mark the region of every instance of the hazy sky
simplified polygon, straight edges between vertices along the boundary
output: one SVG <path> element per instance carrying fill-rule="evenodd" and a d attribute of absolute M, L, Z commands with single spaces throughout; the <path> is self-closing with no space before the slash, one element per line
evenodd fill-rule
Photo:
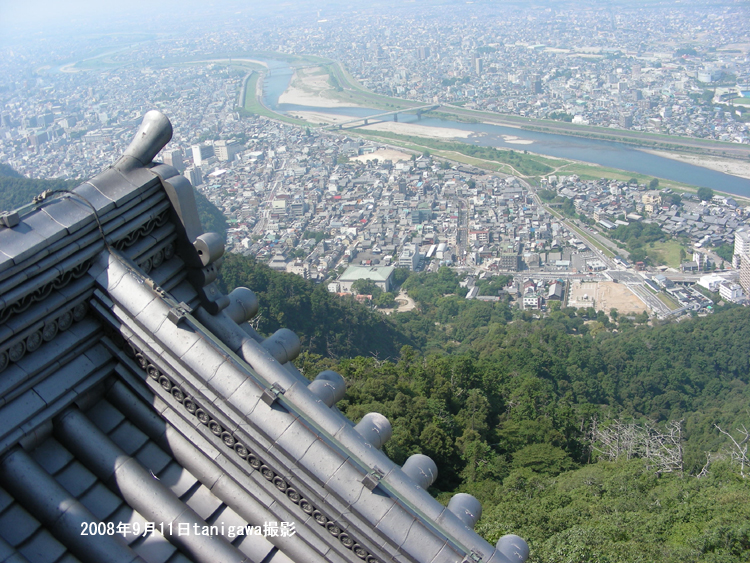
<path fill-rule="evenodd" d="M 0 0 L 0 23 L 3 35 L 20 36 L 42 32 L 76 32 L 82 29 L 88 29 L 92 31 L 109 31 L 131 29 L 136 27 L 149 28 L 153 31 L 153 26 L 160 24 L 168 25 L 168 21 L 176 15 L 209 14 L 224 16 L 233 11 L 266 10 L 271 4 L 257 0 L 221 0 L 216 2 L 195 0 L 101 0 Z"/>
<path fill-rule="evenodd" d="M 361 0 L 355 3 L 348 0 L 279 0 L 269 2 L 264 0 L 0 0 L 0 43 L 12 44 L 20 39 L 54 35 L 127 32 L 140 30 L 150 32 L 190 32 L 190 26 L 231 21 L 240 13 L 246 17 L 264 17 L 270 14 L 283 15 L 284 11 L 292 10 L 295 14 L 306 13 L 348 11 L 366 8 L 388 10 L 389 6 L 399 9 L 409 6 L 427 9 L 440 5 L 458 10 L 469 3 L 488 6 L 508 3 L 521 7 L 532 5 L 560 5 L 570 8 L 580 5 L 599 6 L 625 6 L 661 4 L 664 0 L 529 0 L 474 0 L 470 2 L 463 0 Z M 750 4 L 749 0 L 705 0 L 705 4 Z"/>

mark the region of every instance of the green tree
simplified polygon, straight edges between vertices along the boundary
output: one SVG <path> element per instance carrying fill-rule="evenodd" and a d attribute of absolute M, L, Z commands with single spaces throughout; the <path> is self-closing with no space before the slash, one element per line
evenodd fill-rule
<path fill-rule="evenodd" d="M 529 468 L 538 473 L 549 475 L 556 475 L 574 468 L 576 464 L 563 449 L 544 443 L 527 445 L 513 454 L 512 468 L 517 469 Z"/>
<path fill-rule="evenodd" d="M 371 280 L 362 278 L 363 279 L 359 279 L 352 283 L 351 288 L 352 292 L 356 293 L 360 295 L 371 295 L 375 299 L 383 293 L 381 288 L 377 286 L 375 282 Z"/>
<path fill-rule="evenodd" d="M 392 308 L 397 305 L 394 294 L 390 292 L 382 292 L 375 300 L 377 306 L 381 308 Z"/>
<path fill-rule="evenodd" d="M 697 191 L 697 195 L 701 201 L 709 201 L 713 198 L 714 194 L 713 190 L 709 188 L 704 187 L 700 187 Z"/>

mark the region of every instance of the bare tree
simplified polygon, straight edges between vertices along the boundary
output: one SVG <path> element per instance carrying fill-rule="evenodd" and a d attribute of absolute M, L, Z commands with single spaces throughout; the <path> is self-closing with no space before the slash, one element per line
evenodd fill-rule
<path fill-rule="evenodd" d="M 750 461 L 748 458 L 748 442 L 750 442 L 750 432 L 746 429 L 745 425 L 740 425 L 742 426 L 735 431 L 740 434 L 740 438 L 736 439 L 729 432 L 722 429 L 719 425 L 715 424 L 715 428 L 722 434 L 726 436 L 731 440 L 732 446 L 729 450 L 728 454 L 731 460 L 740 466 L 740 474 L 743 478 L 747 478 L 746 467 L 750 466 Z"/>
<path fill-rule="evenodd" d="M 258 312 L 258 314 L 249 321 L 248 322 L 252 327 L 254 329 L 257 331 L 259 330 L 259 327 L 263 317 L 262 313 Z"/>
<path fill-rule="evenodd" d="M 683 470 L 682 421 L 671 421 L 662 428 L 652 421 L 641 424 L 632 422 L 626 423 L 620 420 L 614 420 L 602 425 L 594 417 L 589 434 L 589 441 L 593 450 L 601 457 L 610 461 L 615 461 L 623 457 L 627 459 L 638 458 L 646 460 L 647 468 L 666 473 L 679 472 L 682 476 Z"/>
<path fill-rule="evenodd" d="M 713 464 L 713 462 L 721 460 L 725 458 L 725 457 L 722 453 L 705 452 L 706 456 L 706 463 L 701 470 L 696 476 L 698 478 L 702 478 L 707 476 L 711 465 Z"/>

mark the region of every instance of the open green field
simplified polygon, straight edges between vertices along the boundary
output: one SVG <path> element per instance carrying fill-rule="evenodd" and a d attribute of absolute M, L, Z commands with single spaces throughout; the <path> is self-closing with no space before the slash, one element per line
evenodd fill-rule
<path fill-rule="evenodd" d="M 691 256 L 690 251 L 686 248 L 678 241 L 673 239 L 663 242 L 658 242 L 650 243 L 645 246 L 649 257 L 653 262 L 674 268 L 678 268 L 683 261 Z M 681 260 L 680 253 L 682 249 L 685 253 L 685 258 Z"/>

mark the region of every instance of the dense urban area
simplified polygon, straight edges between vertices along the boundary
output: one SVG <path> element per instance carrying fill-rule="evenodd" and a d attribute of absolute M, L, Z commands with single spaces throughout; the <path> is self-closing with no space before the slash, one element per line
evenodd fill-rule
<path fill-rule="evenodd" d="M 175 126 L 172 139 L 156 159 L 176 168 L 192 183 L 204 228 L 224 234 L 227 250 L 217 282 L 222 291 L 249 286 L 261 301 L 253 326 L 264 336 L 286 326 L 299 334 L 304 352 L 295 362 L 305 375 L 333 368 L 347 380 L 347 395 L 336 406 L 353 421 L 374 410 L 394 421 L 394 436 L 382 450 L 400 465 L 414 452 L 435 458 L 441 473 L 429 492 L 445 503 L 454 491 L 471 493 L 486 506 L 476 530 L 491 542 L 510 532 L 528 539 L 532 562 L 745 561 L 750 551 L 747 406 L 750 395 L 750 192 L 672 182 L 657 175 L 565 164 L 562 159 L 537 160 L 521 129 L 501 147 L 472 145 L 479 135 L 421 125 L 396 114 L 412 107 L 469 122 L 524 119 L 527 127 L 559 127 L 566 135 L 627 135 L 634 144 L 646 139 L 690 145 L 692 163 L 705 164 L 724 151 L 726 171 L 750 179 L 750 18 L 750 5 L 744 1 L 482 2 L 435 1 L 358 5 L 306 2 L 280 8 L 227 2 L 219 6 L 185 2 L 130 23 L 124 12 L 95 24 L 84 15 L 41 32 L 28 17 L 0 40 L 0 213 L 21 208 L 43 189 L 70 189 L 106 169 L 122 155 L 147 111 L 159 108 Z M 325 114 L 349 105 L 389 114 L 378 127 L 340 127 L 354 116 Z M 269 84 L 287 70 L 286 88 L 274 95 Z M 5 537 L 0 525 L 0 538 L 22 551 L 24 539 Z M 0 488 L 0 521 L 9 517 Z"/>
<path fill-rule="evenodd" d="M 291 125 L 238 111 L 247 70 L 214 62 L 196 62 L 213 54 L 266 51 L 323 56 L 340 61 L 366 87 L 386 95 L 534 117 L 748 143 L 742 79 L 750 74 L 746 41 L 749 24 L 738 4 L 708 8 L 698 5 L 675 11 L 668 6 L 621 10 L 532 8 L 528 11 L 476 7 L 486 20 L 449 13 L 367 18 L 339 13 L 334 26 L 322 13 L 315 22 L 263 30 L 210 32 L 184 38 L 166 38 L 113 51 L 105 60 L 94 57 L 70 64 L 71 51 L 56 51 L 46 59 L 29 45 L 6 56 L 2 115 L 1 160 L 28 177 L 78 179 L 90 177 L 121 153 L 145 109 L 158 106 L 172 118 L 177 132 L 162 158 L 182 171 L 228 218 L 228 247 L 346 294 L 357 278 L 369 279 L 389 294 L 394 267 L 433 270 L 445 264 L 467 274 L 467 298 L 513 298 L 521 308 L 544 309 L 548 298 L 665 317 L 691 311 L 710 311 L 716 298 L 742 303 L 750 285 L 750 262 L 743 277 L 741 256 L 750 250 L 744 200 L 718 195 L 699 197 L 633 181 L 586 180 L 560 174 L 531 178 L 495 173 L 423 154 L 389 150 L 383 142 Z M 499 273 L 514 277 L 497 295 L 478 295 L 473 282 Z M 697 283 L 710 297 L 683 286 Z"/>

